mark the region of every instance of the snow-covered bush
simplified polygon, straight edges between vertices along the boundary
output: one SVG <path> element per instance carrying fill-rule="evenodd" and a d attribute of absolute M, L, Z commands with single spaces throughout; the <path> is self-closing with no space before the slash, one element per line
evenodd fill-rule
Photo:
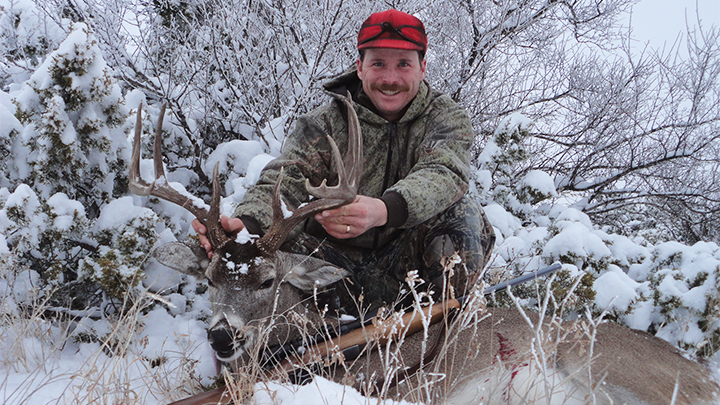
<path fill-rule="evenodd" d="M 543 244 L 543 257 L 550 263 L 557 261 L 574 265 L 577 269 L 589 272 L 599 273 L 607 269 L 609 263 L 612 259 L 612 254 L 602 239 L 594 230 L 594 226 L 586 215 L 573 208 L 568 208 L 559 213 L 548 230 L 548 236 Z"/>
<path fill-rule="evenodd" d="M 642 302 L 626 314 L 627 322 L 633 326 L 650 331 L 674 344 L 707 357 L 714 355 L 720 348 L 720 248 L 716 243 L 699 242 L 691 246 L 684 245 L 676 242 L 666 242 L 653 247 L 645 261 L 632 265 L 629 270 L 628 275 L 642 284 L 641 295 Z"/>
<path fill-rule="evenodd" d="M 595 298 L 593 282 L 599 271 L 607 266 L 609 251 L 601 239 L 593 233 L 593 225 L 584 214 L 573 208 L 547 210 L 547 206 L 541 205 L 528 212 L 530 215 L 525 223 L 498 205 L 494 204 L 486 207 L 486 214 L 495 228 L 497 239 L 495 255 L 489 269 L 496 282 L 502 279 L 508 279 L 519 276 L 526 272 L 535 271 L 556 262 L 563 263 L 563 269 L 556 274 L 551 290 L 555 298 L 564 299 L 571 290 L 572 295 L 562 309 L 579 312 L 591 306 Z M 545 288 L 540 286 L 545 280 L 521 284 L 514 288 L 514 295 L 523 301 L 527 307 L 536 307 L 538 299 L 544 299 Z M 514 305 L 505 293 L 494 295 L 493 303 L 501 305 Z"/>
<path fill-rule="evenodd" d="M 66 195 L 59 193 L 52 196 L 47 200 L 40 199 L 28 185 L 20 184 L 15 191 L 7 196 L 0 209 L 0 233 L 4 235 L 6 246 L 19 253 L 19 266 L 33 268 L 49 280 L 61 282 L 70 269 L 75 267 L 79 248 L 75 242 L 81 240 L 87 221 L 83 207 L 79 202 L 68 199 Z"/>
<path fill-rule="evenodd" d="M 0 63 L 0 89 L 4 89 L 12 84 L 27 80 L 32 73 L 42 62 L 47 54 L 58 45 L 58 41 L 65 37 L 62 26 L 58 25 L 57 21 L 47 17 L 46 13 L 31 0 L 0 0 L 0 39 L 0 54 L 4 63 Z M 69 22 L 65 19 L 63 23 Z"/>
<path fill-rule="evenodd" d="M 533 204 L 537 204 L 557 195 L 553 179 L 545 172 L 538 170 L 524 170 L 524 162 L 530 156 L 525 144 L 530 136 L 531 122 L 521 114 L 515 113 L 503 118 L 494 133 L 492 138 L 488 141 L 478 159 L 479 168 L 474 172 L 474 181 L 473 188 L 483 201 L 499 203 L 506 210 L 522 220 L 528 219 L 532 214 Z"/>
<path fill-rule="evenodd" d="M 85 24 L 75 23 L 57 47 L 41 57 L 36 70 L 10 96 L 3 93 L 0 114 L 5 114 L 12 105 L 14 113 L 0 128 L 0 158 L 7 168 L 0 184 L 15 190 L 4 198 L 0 218 L 0 233 L 8 250 L 16 252 L 14 265 L 36 269 L 46 284 L 61 288 L 52 303 L 77 309 L 89 305 L 98 305 L 107 298 L 117 298 L 139 283 L 141 276 L 141 263 L 157 239 L 155 228 L 158 224 L 158 217 L 147 209 L 130 218 L 118 206 L 127 201 L 113 200 L 127 192 L 127 162 L 129 158 L 128 115 L 120 88 L 105 61 L 94 35 Z M 11 145 L 13 154 L 3 154 L 3 145 Z"/>
<path fill-rule="evenodd" d="M 124 197 L 113 201 L 104 207 L 99 218 L 95 222 L 90 235 L 98 244 L 94 252 L 82 259 L 79 265 L 79 276 L 81 280 L 87 280 L 99 284 L 110 297 L 120 299 L 130 289 L 138 285 L 142 277 L 142 265 L 158 238 L 155 230 L 158 225 L 159 219 L 151 209 L 134 206 L 132 202 L 132 197 Z"/>
<path fill-rule="evenodd" d="M 6 168 L 11 164 L 13 157 L 13 153 L 12 142 L 22 130 L 22 126 L 10 110 L 5 105 L 10 105 L 8 96 L 4 93 L 0 93 L 0 117 L 0 121 L 6 124 L 0 126 L 0 166 Z M 9 174 L 7 170 L 0 171 L 0 187 L 10 187 Z"/>
<path fill-rule="evenodd" d="M 643 238 L 633 239 L 604 231 L 592 223 L 587 215 L 575 208 L 566 208 L 559 205 L 547 212 L 542 206 L 535 207 L 529 219 L 524 223 L 498 205 L 486 206 L 486 212 L 499 238 L 490 269 L 490 274 L 504 273 L 503 278 L 511 278 L 556 262 L 563 263 L 563 270 L 557 274 L 551 289 L 556 299 L 563 299 L 572 286 L 573 294 L 563 307 L 579 314 L 589 309 L 595 316 L 605 312 L 605 318 L 625 324 L 633 328 L 648 331 L 676 345 L 700 356 L 711 357 L 720 349 L 720 249 L 716 243 L 700 242 L 690 246 L 675 242 L 667 242 L 647 247 L 637 242 L 647 243 Z M 532 282 L 515 287 L 513 293 L 528 307 L 534 307 L 545 291 Z M 510 305 L 506 295 L 496 294 L 493 304 Z"/>
<path fill-rule="evenodd" d="M 15 180 L 28 184 L 45 200 L 57 192 L 65 193 L 69 198 L 80 201 L 86 208 L 89 217 L 95 218 L 101 205 L 126 191 L 126 162 L 129 155 L 124 125 L 127 117 L 119 87 L 112 77 L 93 35 L 84 24 L 73 24 L 72 30 L 57 50 L 53 51 L 13 98 L 17 108 L 15 115 L 24 127 L 19 140 L 22 148 L 10 166 Z"/>

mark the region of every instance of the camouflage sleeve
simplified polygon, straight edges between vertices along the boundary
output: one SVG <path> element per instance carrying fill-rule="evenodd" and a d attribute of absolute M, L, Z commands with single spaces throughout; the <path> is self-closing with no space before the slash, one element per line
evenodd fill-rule
<path fill-rule="evenodd" d="M 401 194 L 407 204 L 408 217 L 402 228 L 411 227 L 423 222 L 443 211 L 462 197 L 469 190 L 470 158 L 470 150 L 473 140 L 472 126 L 466 111 L 445 95 L 436 99 L 429 110 L 425 125 L 425 137 L 414 153 L 416 162 L 408 175 L 387 190 Z"/>
<path fill-rule="evenodd" d="M 280 169 L 284 167 L 284 174 L 283 183 L 280 190 L 283 201 L 292 209 L 309 200 L 309 196 L 305 187 L 305 178 L 309 179 L 312 185 L 317 185 L 328 176 L 329 158 L 329 145 L 325 135 L 326 129 L 310 116 L 304 116 L 297 119 L 295 127 L 285 139 L 282 150 L 281 155 L 267 164 L 255 185 L 248 189 L 243 199 L 232 214 L 236 217 L 250 217 L 260 225 L 262 232 L 267 232 L 272 222 L 272 206 L 274 187 L 280 173 Z"/>

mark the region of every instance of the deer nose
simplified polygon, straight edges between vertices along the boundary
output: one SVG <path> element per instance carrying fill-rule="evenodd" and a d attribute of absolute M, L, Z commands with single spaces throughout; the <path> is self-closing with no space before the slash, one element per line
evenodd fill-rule
<path fill-rule="evenodd" d="M 216 353 L 217 357 L 221 360 L 226 360 L 234 358 L 236 354 L 236 348 L 241 348 L 244 344 L 244 340 L 237 331 L 232 328 L 223 326 L 211 328 L 208 332 L 208 340 L 212 348 Z"/>

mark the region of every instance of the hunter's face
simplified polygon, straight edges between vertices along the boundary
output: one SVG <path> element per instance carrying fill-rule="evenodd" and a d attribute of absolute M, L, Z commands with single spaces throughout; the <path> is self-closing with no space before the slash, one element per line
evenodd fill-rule
<path fill-rule="evenodd" d="M 420 83 L 424 80 L 426 63 L 425 59 L 420 61 L 419 53 L 414 50 L 405 50 L 385 48 L 367 48 L 363 60 L 357 59 L 357 73 L 362 82 L 364 92 L 370 99 L 382 117 L 391 122 L 396 121 L 404 114 L 407 107 L 417 94 Z"/>

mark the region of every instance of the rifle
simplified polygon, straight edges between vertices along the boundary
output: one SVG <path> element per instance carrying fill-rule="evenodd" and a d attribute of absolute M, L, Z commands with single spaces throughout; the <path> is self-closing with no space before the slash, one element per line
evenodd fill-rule
<path fill-rule="evenodd" d="M 328 340 L 317 336 L 309 340 L 314 344 L 308 347 L 307 340 L 299 344 L 289 344 L 266 350 L 262 362 L 267 370 L 291 372 L 305 365 L 318 363 L 334 354 L 341 353 L 345 359 L 352 359 L 358 356 L 369 341 L 385 344 L 388 340 L 418 332 L 424 327 L 424 319 L 429 318 L 428 324 L 432 325 L 442 320 L 449 311 L 461 309 L 468 296 L 462 296 L 406 313 L 401 318 L 400 322 L 373 322 L 377 317 L 377 310 L 362 319 L 346 324 L 339 330 L 334 332 L 335 336 Z M 223 386 L 170 404 L 168 405 L 196 405 L 208 403 L 217 404 L 230 404 L 230 398 Z M 561 264 L 557 263 L 536 271 L 530 272 L 514 279 L 483 289 L 483 295 L 489 295 L 501 290 L 556 272 L 561 268 Z"/>
<path fill-rule="evenodd" d="M 405 313 L 398 322 L 373 322 L 376 318 L 377 310 L 374 316 L 367 317 L 361 321 L 356 321 L 351 324 L 359 325 L 345 333 L 341 333 L 329 340 L 322 341 L 300 351 L 305 353 L 300 356 L 294 355 L 286 356 L 274 367 L 290 372 L 298 366 L 289 358 L 294 357 L 295 361 L 301 365 L 316 363 L 335 353 L 342 353 L 345 359 L 352 359 L 358 356 L 366 344 L 371 341 L 383 344 L 400 336 L 405 336 L 420 331 L 424 326 L 424 319 L 429 318 L 428 325 L 433 325 L 443 319 L 449 311 L 461 309 L 468 297 L 463 296 L 453 299 L 449 299 L 424 308 L 418 309 Z M 483 289 L 483 295 L 489 295 L 501 290 L 556 272 L 562 267 L 559 262 L 537 271 L 530 272 L 514 279 Z"/>

